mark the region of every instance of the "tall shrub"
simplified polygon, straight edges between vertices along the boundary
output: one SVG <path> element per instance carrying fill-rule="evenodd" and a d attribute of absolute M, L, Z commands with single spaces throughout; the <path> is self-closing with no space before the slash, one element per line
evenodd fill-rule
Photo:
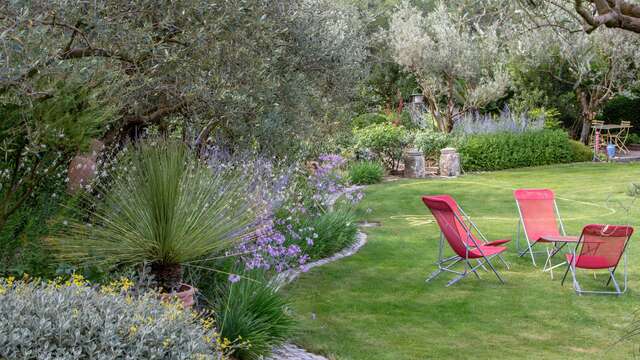
<path fill-rule="evenodd" d="M 426 129 L 424 129 L 415 133 L 414 144 L 417 149 L 423 152 L 425 158 L 434 160 L 438 158 L 440 154 L 440 150 L 446 147 L 452 141 L 450 136 L 444 133 Z"/>
<path fill-rule="evenodd" d="M 374 156 L 384 163 L 389 170 L 397 170 L 403 156 L 404 149 L 411 141 L 410 134 L 406 131 L 404 127 L 387 123 L 385 124 L 375 124 L 359 129 L 354 130 L 354 136 L 356 140 L 356 148 L 361 151 L 368 151 L 372 152 Z"/>

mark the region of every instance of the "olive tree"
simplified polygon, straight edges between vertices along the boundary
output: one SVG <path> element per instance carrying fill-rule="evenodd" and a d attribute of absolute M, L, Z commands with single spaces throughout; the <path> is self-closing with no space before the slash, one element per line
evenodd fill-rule
<path fill-rule="evenodd" d="M 0 7 L 0 97 L 17 100 L 48 95 L 50 91 L 40 79 L 47 77 L 81 73 L 86 80 L 101 74 L 118 90 L 109 100 L 118 109 L 117 122 L 104 136 L 107 143 L 129 136 L 135 136 L 149 126 L 157 126 L 161 132 L 181 128 L 184 136 L 199 146 L 210 138 L 221 137 L 234 142 L 253 143 L 256 137 L 266 146 L 279 140 L 297 139 L 330 112 L 347 106 L 357 82 L 367 68 L 361 65 L 365 55 L 365 40 L 360 34 L 361 23 L 359 15 L 354 8 L 329 1 L 291 0 L 282 1 L 252 0 L 229 0 L 214 2 L 203 0 L 160 1 L 152 0 L 126 1 L 13 0 Z M 267 136 L 275 131 L 296 136 Z"/>
<path fill-rule="evenodd" d="M 450 10 L 442 3 L 425 15 L 415 8 L 404 2 L 392 17 L 387 37 L 394 60 L 416 76 L 426 98 L 430 112 L 437 121 L 440 129 L 446 132 L 451 131 L 454 119 L 461 113 L 480 108 L 504 95 L 509 85 L 509 80 L 504 64 L 503 48 L 496 26 L 481 26 L 478 22 L 474 23 L 464 16 Z"/>
<path fill-rule="evenodd" d="M 512 48 L 512 55 L 517 58 L 519 66 L 532 68 L 549 76 L 552 80 L 568 85 L 574 93 L 579 111 L 579 118 L 576 128 L 582 142 L 587 142 L 592 121 L 605 103 L 614 96 L 637 82 L 638 70 L 640 63 L 640 55 L 637 51 L 640 42 L 633 35 L 611 29 L 601 28 L 587 36 L 581 32 L 569 31 L 565 28 L 547 26 L 522 33 L 517 46 Z M 555 19 L 552 23 L 571 25 L 571 19 Z"/>

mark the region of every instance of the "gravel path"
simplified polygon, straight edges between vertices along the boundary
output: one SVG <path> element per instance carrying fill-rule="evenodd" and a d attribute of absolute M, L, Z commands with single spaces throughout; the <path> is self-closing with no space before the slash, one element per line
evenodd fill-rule
<path fill-rule="evenodd" d="M 287 343 L 273 351 L 272 355 L 265 360 L 328 360 L 321 356 L 310 353 L 295 345 Z M 356 242 L 351 246 L 339 252 L 328 258 L 323 259 L 307 264 L 306 268 L 311 269 L 355 254 L 367 242 L 367 237 L 365 233 L 358 231 L 356 238 Z M 281 273 L 273 280 L 276 287 L 280 288 L 285 285 L 290 283 L 298 277 L 303 272 L 298 269 L 291 269 Z"/>

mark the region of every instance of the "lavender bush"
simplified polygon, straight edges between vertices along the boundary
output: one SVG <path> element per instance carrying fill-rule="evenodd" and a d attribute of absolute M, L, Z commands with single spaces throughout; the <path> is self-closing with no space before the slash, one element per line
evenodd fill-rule
<path fill-rule="evenodd" d="M 530 130 L 540 130 L 544 128 L 545 120 L 543 116 L 532 118 L 525 113 L 512 113 L 508 107 L 505 107 L 497 117 L 490 114 L 481 114 L 477 112 L 472 112 L 461 115 L 454 121 L 453 133 L 461 135 L 482 134 L 504 132 L 521 133 Z"/>
<path fill-rule="evenodd" d="M 303 266 L 309 260 L 309 256 L 301 250 L 301 244 L 305 247 L 312 246 L 317 233 L 313 227 L 307 225 L 306 218 L 313 217 L 332 211 L 336 201 L 353 206 L 363 198 L 363 193 L 350 187 L 341 174 L 341 168 L 346 162 L 340 155 L 330 154 L 321 155 L 318 160 L 305 165 L 300 161 L 291 161 L 269 158 L 250 152 L 244 152 L 232 154 L 217 147 L 210 147 L 206 154 L 207 161 L 213 172 L 226 171 L 231 167 L 240 172 L 249 186 L 253 201 L 258 203 L 257 208 L 261 209 L 255 231 L 252 235 L 245 238 L 236 250 L 247 269 L 260 269 L 280 272 L 293 267 Z"/>

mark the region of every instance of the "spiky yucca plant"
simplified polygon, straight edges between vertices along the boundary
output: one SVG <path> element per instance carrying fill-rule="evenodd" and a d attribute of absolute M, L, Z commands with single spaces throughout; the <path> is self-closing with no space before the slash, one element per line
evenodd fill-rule
<path fill-rule="evenodd" d="M 63 260 L 103 266 L 122 264 L 134 265 L 145 263 L 150 264 L 152 272 L 161 287 L 168 291 L 176 288 L 182 279 L 182 268 L 185 263 L 223 252 L 233 247 L 237 241 L 251 233 L 255 218 L 243 178 L 232 173 L 213 172 L 194 158 L 182 143 L 155 140 L 138 145 L 132 153 L 130 159 L 119 175 L 115 176 L 106 189 L 97 190 L 101 199 L 89 213 L 90 221 L 66 220 L 61 233 L 53 237 L 51 241 Z"/>

